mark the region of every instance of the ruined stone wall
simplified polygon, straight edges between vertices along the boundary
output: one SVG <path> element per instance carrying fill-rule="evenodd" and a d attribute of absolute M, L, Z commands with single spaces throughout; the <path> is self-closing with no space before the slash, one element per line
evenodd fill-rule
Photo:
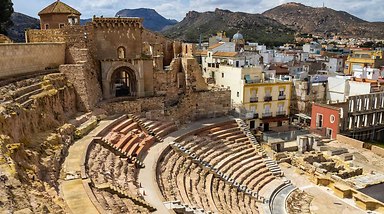
<path fill-rule="evenodd" d="M 85 63 L 83 64 L 68 64 L 60 66 L 60 72 L 66 75 L 68 79 L 74 86 L 76 90 L 76 94 L 78 95 L 77 106 L 80 111 L 88 111 L 93 109 L 97 102 L 99 102 L 101 98 L 101 91 L 100 86 L 97 79 L 96 71 L 92 68 L 90 63 Z"/>
<path fill-rule="evenodd" d="M 202 76 L 202 70 L 200 66 L 195 58 L 191 58 L 183 57 L 182 60 L 183 71 L 185 75 L 185 81 L 186 89 L 189 90 L 198 91 L 202 91 L 207 90 L 208 87 L 203 77 Z"/>
<path fill-rule="evenodd" d="M 164 105 L 164 97 L 151 97 L 149 98 L 144 98 L 133 100 L 124 100 L 117 98 L 115 100 L 105 101 L 98 104 L 98 107 L 103 109 L 109 113 L 107 114 L 140 114 L 146 112 L 162 110 L 164 110 L 165 106 Z"/>
<path fill-rule="evenodd" d="M 372 152 L 376 154 L 384 157 L 384 148 L 379 147 L 374 145 L 372 145 L 371 150 Z"/>
<path fill-rule="evenodd" d="M 157 33 L 152 32 L 148 30 L 144 29 L 142 32 L 142 40 L 143 42 L 147 42 L 151 44 L 161 44 L 163 49 L 163 63 L 165 66 L 170 65 L 171 62 L 174 57 L 173 46 L 173 41 L 168 39 L 165 37 Z"/>
<path fill-rule="evenodd" d="M 219 117 L 228 114 L 231 109 L 230 96 L 230 90 L 223 90 L 221 91 L 210 91 L 194 92 L 186 94 L 182 97 L 181 97 L 177 106 L 166 109 L 166 116 L 171 120 L 177 120 L 181 123 L 207 118 Z"/>
<path fill-rule="evenodd" d="M 28 44 L 15 44 L 0 44 L 0 78 L 12 76 L 17 76 L 23 74 L 29 74 L 49 68 L 58 68 L 60 64 L 64 64 L 65 60 L 65 43 L 50 43 Z"/>
<path fill-rule="evenodd" d="M 166 96 L 168 101 L 171 102 L 178 99 L 178 93 L 182 91 L 184 87 L 180 87 L 181 84 L 178 78 L 179 76 L 183 76 L 183 73 L 181 73 L 182 69 L 181 62 L 181 58 L 174 58 L 171 64 L 170 65 L 169 69 L 154 72 L 154 90 L 156 95 L 161 96 Z"/>
<path fill-rule="evenodd" d="M 65 122 L 73 115 L 77 112 L 76 103 L 76 97 L 75 90 L 63 75 L 59 74 L 46 75 L 44 79 L 44 84 L 52 85 L 54 88 L 43 92 L 34 96 L 33 109 L 29 110 L 18 107 L 10 107 L 5 110 L 0 108 L 0 130 L 0 134 L 9 136 L 13 142 L 18 142 L 25 138 L 27 139 L 35 133 L 43 132 L 54 128 Z"/>
<path fill-rule="evenodd" d="M 356 148 L 364 148 L 364 142 L 351 138 L 348 137 L 343 135 L 338 134 L 336 137 L 337 141 L 339 141 L 341 143 L 347 144 L 352 146 Z"/>
<path fill-rule="evenodd" d="M 60 72 L 66 74 L 70 82 L 74 84 L 77 94 L 79 97 L 77 105 L 80 111 L 85 111 L 92 110 L 94 106 L 101 98 L 100 75 L 101 77 L 99 65 L 93 56 L 96 48 L 93 43 L 94 35 L 93 27 L 90 25 L 85 26 L 66 26 L 60 29 L 38 30 L 27 30 L 27 39 L 31 44 L 34 42 L 47 42 L 58 41 L 66 43 L 65 50 L 65 65 L 60 66 Z"/>

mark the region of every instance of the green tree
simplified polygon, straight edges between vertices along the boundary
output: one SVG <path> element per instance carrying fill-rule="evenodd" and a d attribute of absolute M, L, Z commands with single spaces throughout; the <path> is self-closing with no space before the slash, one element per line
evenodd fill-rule
<path fill-rule="evenodd" d="M 6 34 L 6 28 L 12 25 L 12 21 L 10 19 L 11 16 L 14 11 L 13 8 L 13 4 L 11 0 L 0 0 L 0 34 Z"/>

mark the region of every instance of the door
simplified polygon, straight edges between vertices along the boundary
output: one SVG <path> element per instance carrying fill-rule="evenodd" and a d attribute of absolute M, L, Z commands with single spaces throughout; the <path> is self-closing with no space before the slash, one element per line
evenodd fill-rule
<path fill-rule="evenodd" d="M 326 137 L 330 138 L 331 140 L 332 138 L 332 136 L 333 130 L 329 128 L 327 128 L 326 131 Z"/>
<path fill-rule="evenodd" d="M 255 121 L 253 120 L 251 121 L 250 122 L 250 129 L 254 129 L 255 127 Z"/>
<path fill-rule="evenodd" d="M 269 123 L 264 123 L 264 131 L 269 131 Z"/>

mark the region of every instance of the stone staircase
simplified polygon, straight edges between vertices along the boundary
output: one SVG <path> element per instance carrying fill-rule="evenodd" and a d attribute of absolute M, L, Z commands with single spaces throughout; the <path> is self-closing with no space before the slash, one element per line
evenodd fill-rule
<path fill-rule="evenodd" d="M 135 157 L 133 157 L 126 152 L 123 152 L 119 149 L 114 146 L 115 145 L 111 143 L 106 140 L 105 140 L 100 137 L 95 137 L 94 139 L 96 143 L 98 143 L 113 152 L 117 155 L 121 156 L 126 158 L 133 163 L 134 163 L 137 168 L 144 168 L 145 166 L 145 164 L 141 161 L 139 160 Z"/>
<path fill-rule="evenodd" d="M 283 171 L 282 173 L 281 169 L 275 161 L 268 157 L 264 158 L 264 161 L 267 167 L 272 173 L 273 175 L 281 177 L 282 175 L 283 177 Z"/>
<path fill-rule="evenodd" d="M 152 128 L 149 127 L 142 121 L 140 119 L 137 115 L 129 114 L 128 117 L 132 119 L 139 125 L 142 130 L 151 135 L 155 137 L 157 141 L 162 142 L 164 141 L 164 139 L 156 133 L 154 132 Z"/>
<path fill-rule="evenodd" d="M 127 198 L 133 201 L 134 203 L 147 209 L 151 212 L 157 211 L 155 210 L 157 209 L 139 197 L 133 196 L 127 192 L 117 187 L 112 185 L 113 184 L 103 183 L 105 184 L 95 185 L 95 189 L 96 188 L 100 190 L 106 191 L 113 194 L 117 194 L 120 198 Z"/>

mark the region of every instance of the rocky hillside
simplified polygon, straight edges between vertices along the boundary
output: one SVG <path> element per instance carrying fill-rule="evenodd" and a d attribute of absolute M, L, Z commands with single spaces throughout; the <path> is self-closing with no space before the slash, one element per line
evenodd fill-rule
<path fill-rule="evenodd" d="M 279 22 L 284 25 L 302 33 L 322 34 L 325 33 L 334 33 L 340 35 L 360 37 L 384 38 L 384 31 L 382 30 L 384 26 L 384 22 L 368 22 L 343 11 L 338 11 L 328 8 L 314 8 L 298 3 L 287 3 L 264 12 L 263 15 Z"/>
<path fill-rule="evenodd" d="M 179 23 L 162 33 L 171 38 L 184 40 L 190 42 L 197 42 L 199 38 L 199 34 L 202 33 L 203 40 L 207 41 L 209 36 L 220 31 L 226 31 L 228 36 L 233 36 L 238 30 L 242 33 L 247 41 L 266 43 L 264 44 L 271 45 L 289 42 L 293 40 L 294 31 L 288 28 L 274 20 L 266 17 L 260 14 L 251 14 L 239 12 L 233 12 L 226 10 L 217 9 L 213 12 L 208 12 L 200 13 L 195 11 L 191 11 L 187 13 L 185 18 Z"/>
<path fill-rule="evenodd" d="M 34 18 L 21 13 L 15 12 L 14 12 L 11 17 L 11 21 L 13 22 L 13 26 L 9 27 L 7 30 L 7 36 L 11 39 L 16 42 L 25 42 L 25 30 L 28 29 L 36 29 L 40 28 L 40 23 L 39 19 Z"/>
<path fill-rule="evenodd" d="M 176 20 L 167 19 L 162 16 L 153 9 L 144 8 L 141 8 L 137 9 L 127 9 L 121 10 L 117 12 L 116 16 L 127 17 L 137 17 L 144 18 L 144 22 L 143 23 L 144 27 L 150 30 L 155 31 L 160 31 L 164 29 L 173 25 L 177 24 Z"/>

